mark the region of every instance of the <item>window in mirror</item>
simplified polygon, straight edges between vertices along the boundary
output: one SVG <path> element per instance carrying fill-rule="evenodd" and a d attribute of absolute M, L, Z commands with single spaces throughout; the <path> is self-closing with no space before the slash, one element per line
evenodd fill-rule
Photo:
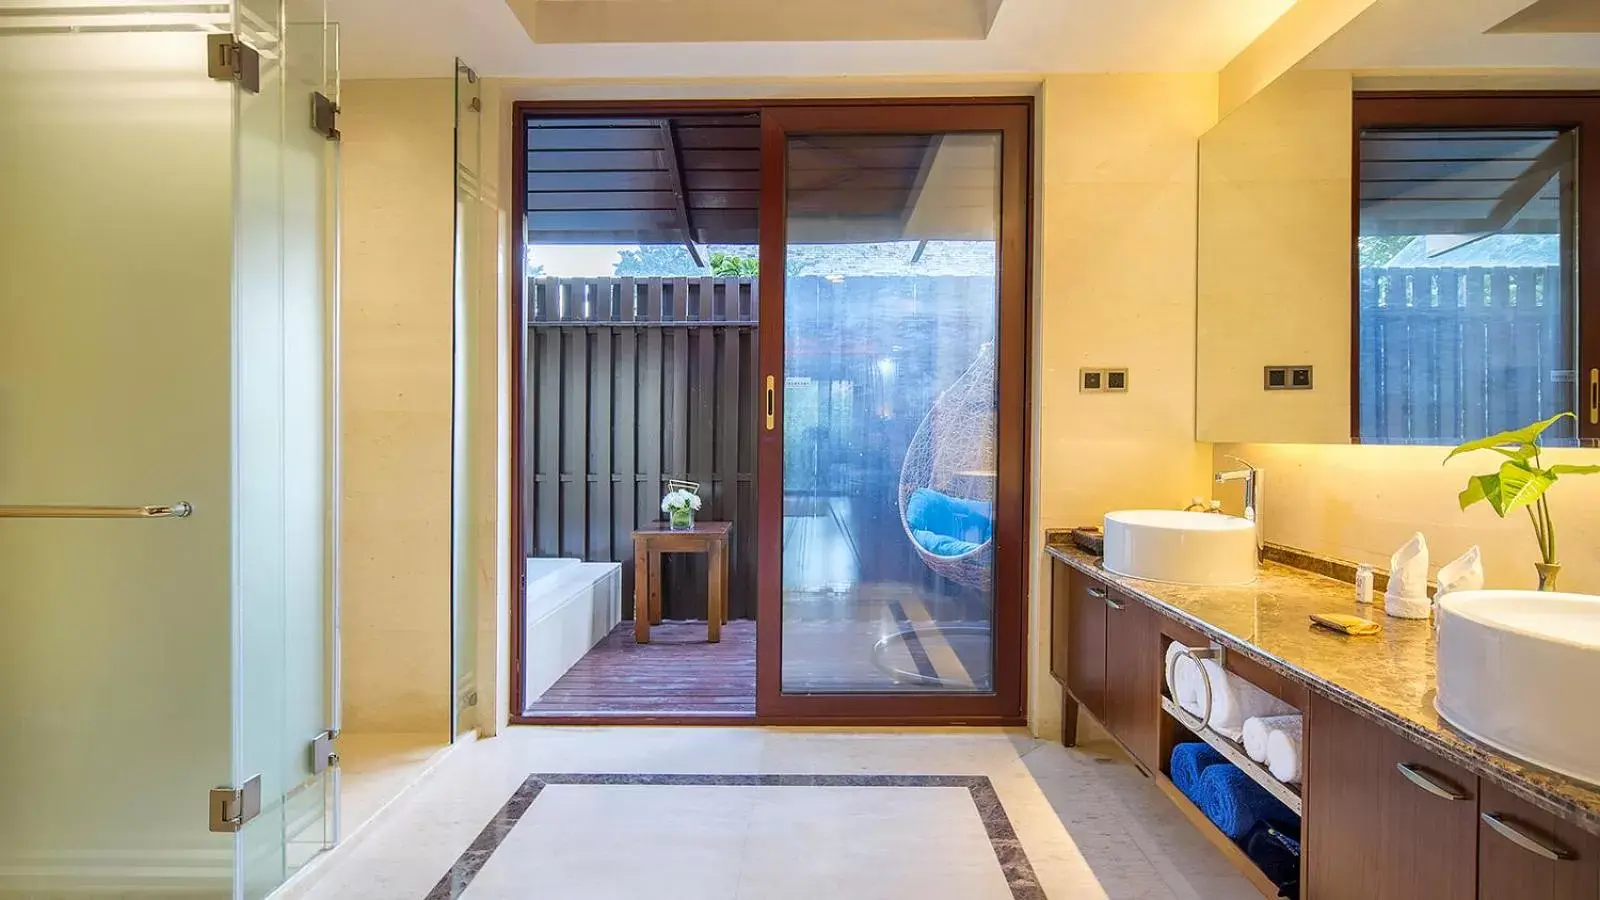
<path fill-rule="evenodd" d="M 1585 295 L 1594 297 L 1593 286 L 1580 290 L 1578 262 L 1600 245 L 1593 235 L 1580 235 L 1580 118 L 1525 97 L 1357 98 L 1357 215 L 1352 429 L 1357 442 L 1383 444 L 1458 444 L 1568 411 L 1579 415 L 1546 433 L 1549 441 L 1569 444 L 1600 431 L 1600 362 L 1592 351 L 1600 307 L 1584 316 Z"/>

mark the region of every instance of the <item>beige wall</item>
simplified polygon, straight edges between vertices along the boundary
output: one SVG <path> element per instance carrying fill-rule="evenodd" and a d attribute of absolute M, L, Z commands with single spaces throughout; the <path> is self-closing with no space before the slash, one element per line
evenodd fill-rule
<path fill-rule="evenodd" d="M 1350 73 L 1336 71 L 1294 71 L 1284 75 L 1209 131 L 1200 142 L 1200 195 L 1197 388 L 1198 436 L 1201 441 L 1249 441 L 1348 442 L 1349 431 L 1351 268 L 1352 93 Z M 1314 391 L 1264 391 L 1263 367 L 1269 365 L 1313 365 Z"/>
<path fill-rule="evenodd" d="M 1041 137 L 1035 185 L 1040 205 L 1037 261 L 1039 273 L 1034 316 L 1038 337 L 1034 400 L 1038 419 L 1035 502 L 1040 529 L 1097 523 L 1107 510 L 1129 507 L 1171 507 L 1208 492 L 1210 453 L 1194 441 L 1195 236 L 1197 180 L 1196 139 L 1215 122 L 1216 78 L 1208 75 L 1053 76 L 1045 81 L 1039 115 Z M 1059 734 L 1059 689 L 1049 674 L 1049 571 L 1039 555 L 1030 620 L 1030 721 L 1036 734 Z M 1091 365 L 1130 368 L 1130 391 L 1125 394 L 1081 394 L 1077 388 L 1078 368 Z"/>
<path fill-rule="evenodd" d="M 1253 444 L 1217 444 L 1214 450 L 1219 467 L 1224 453 L 1241 456 L 1264 470 L 1263 504 L 1267 540 L 1386 568 L 1391 553 L 1415 531 L 1423 531 L 1429 543 L 1434 570 L 1476 543 L 1483 550 L 1487 584 L 1489 588 L 1531 588 L 1537 584 L 1532 565 L 1539 557 L 1529 521 L 1523 513 L 1502 521 L 1483 503 L 1461 512 L 1456 499 L 1468 476 L 1493 471 L 1501 459 L 1492 453 L 1471 454 L 1442 465 L 1447 447 L 1375 447 Z M 1566 477 L 1549 494 L 1563 569 L 1561 587 L 1578 592 L 1600 592 L 1600 476 Z M 1549 451 L 1545 462 L 1600 463 L 1600 450 Z M 1238 510 L 1237 488 L 1226 495 L 1228 508 Z"/>
<path fill-rule="evenodd" d="M 449 734 L 450 674 L 450 583 L 453 163 L 453 86 L 448 78 L 398 81 L 346 82 L 342 94 L 343 426 L 342 592 L 344 729 Z"/>

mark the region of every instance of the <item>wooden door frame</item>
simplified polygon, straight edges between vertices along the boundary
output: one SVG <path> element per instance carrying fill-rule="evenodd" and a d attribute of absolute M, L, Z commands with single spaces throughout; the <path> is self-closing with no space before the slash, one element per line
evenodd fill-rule
<path fill-rule="evenodd" d="M 826 99 L 635 101 L 519 101 L 512 104 L 513 271 L 508 315 L 510 328 L 510 506 L 509 723 L 531 725 L 734 725 L 841 724 L 882 725 L 1018 725 L 1026 723 L 1029 436 L 1031 432 L 1031 337 L 1032 97 L 925 97 L 886 101 L 870 98 Z M 594 117 L 753 114 L 761 116 L 763 139 L 759 253 L 762 265 L 759 309 L 757 378 L 782 367 L 784 180 L 782 143 L 768 148 L 768 122 L 867 131 L 997 131 L 1003 134 L 1003 183 L 1018 186 L 1002 195 L 1000 394 L 1018 401 L 1001 405 L 999 429 L 1017 451 L 1001 455 L 997 469 L 997 507 L 1010 510 L 995 522 L 996 598 L 1005 593 L 1017 597 L 1013 609 L 996 602 L 996 693 L 981 695 L 866 694 L 782 697 L 764 709 L 763 685 L 780 688 L 781 610 L 766 608 L 781 593 L 781 432 L 758 431 L 756 462 L 758 615 L 756 715 L 527 716 L 523 674 L 527 593 L 525 542 L 526 312 L 527 120 L 532 117 Z M 776 520 L 767 492 L 777 488 Z M 775 225 L 778 244 L 770 244 L 769 228 Z M 770 326 L 765 318 L 776 307 L 777 319 Z"/>
<path fill-rule="evenodd" d="M 782 690 L 782 527 L 783 505 L 783 390 L 773 391 L 775 428 L 757 427 L 757 519 L 765 525 L 757 538 L 757 717 L 812 722 L 926 724 L 1023 724 L 1026 720 L 1028 493 L 1029 422 L 1031 173 L 1033 104 L 1030 98 L 983 98 L 939 103 L 802 104 L 762 110 L 762 181 L 759 240 L 760 276 L 759 377 L 783 385 L 785 352 L 784 313 L 786 222 L 786 147 L 789 134 L 827 132 L 849 134 L 942 133 L 999 133 L 1002 137 L 999 308 L 997 328 L 998 408 L 994 548 L 994 693 L 985 694 L 934 693 L 784 694 Z"/>

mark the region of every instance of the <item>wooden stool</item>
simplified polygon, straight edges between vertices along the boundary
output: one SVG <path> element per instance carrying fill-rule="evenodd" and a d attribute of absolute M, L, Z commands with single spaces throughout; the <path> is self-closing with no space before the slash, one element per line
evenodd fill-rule
<path fill-rule="evenodd" d="M 648 643 L 650 626 L 661 621 L 662 598 L 661 581 L 661 554 L 666 553 L 705 553 L 708 559 L 708 589 L 707 608 L 708 642 L 719 643 L 721 627 L 727 616 L 727 548 L 732 522 L 703 521 L 686 530 L 672 530 L 667 523 L 657 523 L 633 531 L 635 566 L 634 603 L 636 643 Z"/>

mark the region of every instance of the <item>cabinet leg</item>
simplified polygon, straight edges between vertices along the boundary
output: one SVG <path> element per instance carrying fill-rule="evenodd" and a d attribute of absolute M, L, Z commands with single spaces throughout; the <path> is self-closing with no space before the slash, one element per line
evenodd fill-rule
<path fill-rule="evenodd" d="M 1078 712 L 1079 704 L 1063 689 L 1061 714 L 1062 724 L 1062 745 L 1068 747 L 1075 747 L 1077 743 Z"/>

